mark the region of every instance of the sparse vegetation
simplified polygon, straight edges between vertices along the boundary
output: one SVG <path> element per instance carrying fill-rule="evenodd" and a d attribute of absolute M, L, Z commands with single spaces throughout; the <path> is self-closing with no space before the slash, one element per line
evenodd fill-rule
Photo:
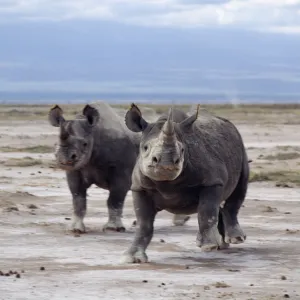
<path fill-rule="evenodd" d="M 54 151 L 53 148 L 53 147 L 43 145 L 39 145 L 37 146 L 28 147 L 22 148 L 17 148 L 6 146 L 8 147 L 0 147 L 0 152 L 19 152 L 36 153 L 51 153 Z"/>
<path fill-rule="evenodd" d="M 259 156 L 259 159 L 270 160 L 288 160 L 299 159 L 300 157 L 300 153 L 298 152 L 279 152 L 281 153 L 276 153 L 278 154 L 264 156 L 264 155 Z"/>
<path fill-rule="evenodd" d="M 288 183 L 286 182 L 292 183 L 298 186 L 300 186 L 300 171 L 280 170 L 276 170 L 278 171 L 260 172 L 253 171 L 250 173 L 250 177 L 249 181 L 252 182 L 273 181 L 279 183 Z"/>
<path fill-rule="evenodd" d="M 8 167 L 27 167 L 39 165 L 42 165 L 42 161 L 38 159 L 35 159 L 31 157 L 26 157 L 22 158 L 10 158 L 4 162 L 4 165 Z"/>
<path fill-rule="evenodd" d="M 221 116 L 228 118 L 232 120 L 245 123 L 247 122 L 253 123 L 253 119 L 257 122 L 264 123 L 289 124 L 300 124 L 300 104 L 284 104 L 248 105 L 237 105 L 237 106 L 229 104 L 209 105 L 200 103 L 201 107 Z M 1 120 L 47 120 L 49 110 L 53 105 L 0 105 L 0 116 Z M 72 104 L 60 105 L 63 109 L 66 118 L 73 118 L 76 114 L 80 112 L 86 103 L 82 103 L 80 104 Z M 152 109 L 159 114 L 168 111 L 170 104 L 141 104 L 137 103 L 141 109 L 146 107 Z M 129 103 L 125 104 L 111 104 L 112 107 L 127 110 L 129 106 Z M 184 104 L 175 106 L 186 111 L 191 111 L 192 104 Z"/>

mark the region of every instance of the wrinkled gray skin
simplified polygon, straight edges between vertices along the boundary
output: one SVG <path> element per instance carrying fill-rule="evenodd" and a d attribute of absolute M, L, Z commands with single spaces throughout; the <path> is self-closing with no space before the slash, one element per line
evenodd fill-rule
<path fill-rule="evenodd" d="M 127 127 L 134 132 L 142 132 L 139 155 L 132 174 L 132 190 L 137 221 L 137 226 L 134 241 L 124 255 L 123 262 L 132 263 L 148 261 L 146 250 L 153 236 L 153 225 L 157 212 L 164 210 L 176 214 L 183 214 L 187 215 L 197 213 L 199 229 L 197 236 L 197 245 L 204 251 L 227 248 L 230 243 L 243 243 L 246 237 L 238 222 L 238 212 L 246 196 L 249 176 L 249 168 L 247 156 L 241 136 L 235 126 L 226 119 L 214 116 L 205 111 L 198 112 L 179 123 L 173 123 L 171 110 L 167 121 L 160 119 L 154 123 L 148 123 L 144 120 L 138 107 L 133 104 L 131 108 L 127 113 L 125 119 Z"/>
<path fill-rule="evenodd" d="M 110 191 L 107 201 L 109 216 L 108 222 L 104 225 L 103 230 L 125 231 L 122 221 L 122 214 L 125 197 L 131 185 L 131 176 L 139 151 L 139 146 L 141 134 L 132 132 L 125 126 L 124 121 L 112 110 L 110 106 L 103 102 L 99 102 L 91 106 L 87 104 L 80 115 L 76 116 L 74 120 L 65 120 L 62 109 L 57 105 L 52 108 L 49 113 L 49 121 L 52 126 L 59 127 L 59 136 L 58 143 L 55 154 L 58 165 L 61 169 L 65 170 L 68 184 L 73 200 L 73 214 L 71 230 L 75 232 L 85 232 L 85 226 L 83 221 L 86 213 L 87 205 L 87 189 L 93 184 Z M 179 219 L 182 226 L 188 218 L 187 216 L 176 216 L 174 222 Z"/>

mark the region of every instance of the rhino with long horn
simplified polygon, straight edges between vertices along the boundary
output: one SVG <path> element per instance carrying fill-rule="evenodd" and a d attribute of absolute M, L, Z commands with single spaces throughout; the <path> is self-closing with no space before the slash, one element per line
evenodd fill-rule
<path fill-rule="evenodd" d="M 133 105 L 126 115 L 126 124 L 129 129 L 136 132 L 142 132 L 139 155 L 133 171 L 131 188 L 136 216 L 138 221 L 135 236 L 131 245 L 124 254 L 123 261 L 131 263 L 148 261 L 146 250 L 150 243 L 154 232 L 154 222 L 156 214 L 162 210 L 179 215 L 186 215 L 197 214 L 198 224 L 197 244 L 203 251 L 208 251 L 227 248 L 231 244 L 244 243 L 246 236 L 238 222 L 238 214 L 246 196 L 249 177 L 249 165 L 246 150 L 241 136 L 234 124 L 223 118 L 215 116 L 204 110 L 199 111 L 199 105 L 196 113 L 177 123 L 172 121 L 172 109 L 167 119 L 160 119 L 152 123 L 146 121 L 137 107 Z"/>

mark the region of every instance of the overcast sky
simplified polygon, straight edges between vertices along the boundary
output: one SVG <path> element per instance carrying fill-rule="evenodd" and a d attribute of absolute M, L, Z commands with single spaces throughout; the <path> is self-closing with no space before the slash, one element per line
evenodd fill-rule
<path fill-rule="evenodd" d="M 7 96 L 2 93 L 23 92 L 71 92 L 76 93 L 93 91 L 93 96 L 103 93 L 130 91 L 130 93 L 171 92 L 185 94 L 192 93 L 197 96 L 201 92 L 210 93 L 216 91 L 220 94 L 237 95 L 253 92 L 268 95 L 272 92 L 300 94 L 300 0 L 52 0 L 0 0 L 0 100 Z"/>
<path fill-rule="evenodd" d="M 32 21 L 48 20 L 51 21 L 60 21 L 82 19 L 88 19 L 109 20 L 140 25 L 151 26 L 190 27 L 211 26 L 238 26 L 244 28 L 250 28 L 254 30 L 279 31 L 289 33 L 300 33 L 300 0 L 202 0 L 83 0 L 0 0 L 0 20 L 3 22 L 13 22 L 21 20 Z"/>

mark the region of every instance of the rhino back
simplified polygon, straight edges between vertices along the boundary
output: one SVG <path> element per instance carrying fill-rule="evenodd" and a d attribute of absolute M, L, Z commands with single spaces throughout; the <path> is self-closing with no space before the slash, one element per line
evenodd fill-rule
<path fill-rule="evenodd" d="M 219 182 L 225 185 L 225 198 L 230 195 L 237 184 L 240 177 L 243 165 L 245 159 L 247 159 L 242 139 L 237 129 L 232 123 L 225 119 L 213 116 L 205 112 L 200 112 L 198 119 L 196 120 L 191 128 L 182 133 L 182 140 L 186 143 L 190 165 L 193 173 L 199 181 L 205 184 L 211 184 Z"/>
<path fill-rule="evenodd" d="M 94 130 L 94 145 L 93 154 L 90 162 L 95 165 L 109 165 L 132 170 L 136 159 L 140 137 L 141 136 L 128 130 L 123 119 L 105 102 L 100 101 L 90 104 L 98 110 L 100 116 L 99 121 Z"/>

